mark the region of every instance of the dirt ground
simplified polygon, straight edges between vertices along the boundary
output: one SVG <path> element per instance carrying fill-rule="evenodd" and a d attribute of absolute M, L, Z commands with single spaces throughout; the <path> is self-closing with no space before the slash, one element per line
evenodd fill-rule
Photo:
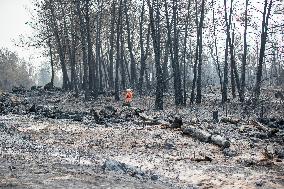
<path fill-rule="evenodd" d="M 181 107 L 173 107 L 173 100 L 170 96 L 166 96 L 165 111 L 153 111 L 153 97 L 136 97 L 132 104 L 132 108 L 122 107 L 122 102 L 116 102 L 110 97 L 101 97 L 96 101 L 85 102 L 82 96 L 76 99 L 72 93 L 31 91 L 21 93 L 2 94 L 2 113 L 0 113 L 0 188 L 118 188 L 216 188 L 246 188 L 279 189 L 284 188 L 284 125 L 281 121 L 284 117 L 284 105 L 267 92 L 268 98 L 256 107 L 244 106 L 233 100 L 225 106 L 220 105 L 220 100 L 213 92 L 204 94 L 204 102 L 200 105 Z M 188 126 L 198 128 L 211 133 L 220 135 L 230 142 L 230 147 L 224 148 L 210 142 L 203 142 L 191 136 L 185 135 L 182 130 Z M 160 124 L 148 124 L 138 116 L 130 113 L 134 107 L 140 110 L 149 117 L 165 121 L 177 116 L 183 119 L 183 127 L 175 129 L 164 127 Z M 95 119 L 92 112 L 102 112 L 106 105 L 115 108 L 115 114 L 106 116 L 99 113 L 100 119 Z M 274 121 L 262 125 L 270 130 L 262 129 L 251 123 L 260 116 Z M 219 116 L 219 121 L 212 121 L 212 110 L 218 110 Z M 222 117 L 229 118 L 237 122 L 223 122 Z M 268 134 L 271 129 L 277 129 L 277 133 Z M 34 104 L 36 110 L 31 109 Z"/>

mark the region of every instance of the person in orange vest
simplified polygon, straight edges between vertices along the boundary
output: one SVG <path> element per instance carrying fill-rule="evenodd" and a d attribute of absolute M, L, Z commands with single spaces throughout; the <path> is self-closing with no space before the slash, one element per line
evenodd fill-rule
<path fill-rule="evenodd" d="M 133 97 L 133 93 L 132 89 L 126 89 L 126 91 L 124 93 L 124 97 L 126 104 L 130 104 L 131 100 L 132 102 Z"/>

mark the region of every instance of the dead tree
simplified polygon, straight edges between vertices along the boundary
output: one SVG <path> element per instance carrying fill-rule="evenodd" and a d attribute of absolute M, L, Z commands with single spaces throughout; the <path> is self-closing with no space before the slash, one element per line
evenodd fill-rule
<path fill-rule="evenodd" d="M 114 61 L 113 63 L 114 47 L 114 33 L 115 23 L 115 19 L 116 15 L 115 14 L 116 10 L 115 8 L 116 0 L 113 0 L 112 4 L 111 19 L 111 27 L 110 40 L 109 44 L 110 42 L 109 59 L 109 71 L 108 69 L 109 75 L 108 73 L 109 77 L 108 79 L 109 81 L 109 88 L 113 89 L 112 88 L 114 87 L 113 70 L 114 65 L 113 67 Z"/>
<path fill-rule="evenodd" d="M 258 64 L 257 68 L 256 81 L 254 90 L 255 104 L 258 100 L 260 95 L 261 82 L 262 78 L 262 72 L 264 59 L 265 53 L 265 47 L 267 39 L 268 27 L 268 23 L 270 15 L 272 4 L 272 2 L 274 1 L 270 0 L 269 6 L 268 4 L 268 0 L 265 0 L 264 5 L 263 17 L 262 22 L 261 41 L 259 56 Z M 266 7 L 268 6 L 268 8 Z"/>
<path fill-rule="evenodd" d="M 244 37 L 244 51 L 242 59 L 242 63 L 241 76 L 241 86 L 240 91 L 241 89 L 240 96 L 240 101 L 242 102 L 244 101 L 245 87 L 246 73 L 245 75 L 246 71 L 247 57 L 247 33 L 248 17 L 248 4 L 249 0 L 246 0 L 245 18 L 245 22 Z"/>
<path fill-rule="evenodd" d="M 160 11 L 159 6 L 156 6 L 155 11 L 155 18 L 154 15 L 154 6 L 155 0 L 152 0 L 152 6 L 150 0 L 147 0 L 148 5 L 149 9 L 150 23 L 152 40 L 153 42 L 153 46 L 155 57 L 156 78 L 157 82 L 156 83 L 156 94 L 155 105 L 155 109 L 160 110 L 164 109 L 163 108 L 163 76 L 162 69 L 160 63 L 161 53 L 160 42 L 161 38 L 160 23 Z M 158 5 L 158 0 L 156 2 Z"/>
<path fill-rule="evenodd" d="M 51 19 L 53 34 L 54 34 L 57 46 L 57 50 L 59 54 L 59 57 L 62 71 L 63 75 L 63 84 L 62 88 L 65 89 L 69 89 L 69 77 L 67 71 L 66 63 L 65 58 L 65 53 L 66 49 L 65 46 L 64 46 L 60 35 L 59 28 L 57 21 L 57 19 L 55 13 L 53 2 L 53 0 L 50 0 L 49 3 L 48 7 L 51 13 Z"/>
<path fill-rule="evenodd" d="M 116 45 L 116 62 L 115 79 L 115 100 L 117 100 L 117 102 L 120 98 L 119 97 L 119 69 L 121 62 L 120 43 L 122 32 L 122 0 L 120 0 L 119 7 L 119 13 L 117 23 L 117 28 Z"/>
<path fill-rule="evenodd" d="M 202 0 L 201 9 L 201 17 L 200 19 L 198 31 L 199 35 L 198 48 L 199 46 L 198 57 L 198 69 L 197 86 L 197 90 L 196 103 L 201 103 L 201 87 L 202 65 L 202 46 L 203 48 L 202 41 L 202 32 L 203 28 L 204 14 L 205 4 L 205 0 Z"/>
<path fill-rule="evenodd" d="M 88 65 L 87 48 L 86 33 L 86 28 L 84 20 L 81 9 L 81 2 L 80 0 L 76 0 L 76 6 L 77 14 L 79 18 L 80 31 L 81 49 L 83 56 L 83 88 L 85 91 L 85 99 L 89 99 L 89 94 L 88 77 Z"/>
<path fill-rule="evenodd" d="M 130 23 L 129 18 L 128 11 L 127 11 L 129 7 L 127 5 L 127 0 L 124 0 L 124 11 L 126 19 L 127 33 L 128 33 L 127 37 L 128 51 L 129 49 L 130 59 L 130 86 L 135 89 L 137 82 L 136 63 L 133 51 L 133 42 L 131 40 L 131 34 Z"/>

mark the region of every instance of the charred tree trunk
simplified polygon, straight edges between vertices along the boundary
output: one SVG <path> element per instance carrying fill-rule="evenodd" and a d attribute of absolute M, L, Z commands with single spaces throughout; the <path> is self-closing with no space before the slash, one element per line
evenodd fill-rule
<path fill-rule="evenodd" d="M 89 94 L 88 77 L 88 63 L 87 50 L 86 33 L 86 29 L 84 21 L 81 10 L 81 5 L 80 0 L 76 0 L 76 4 L 77 12 L 79 18 L 80 26 L 80 31 L 81 49 L 83 56 L 83 88 L 85 91 L 85 99 L 88 100 L 89 98 Z"/>
<path fill-rule="evenodd" d="M 146 58 L 147 56 L 144 49 L 143 34 L 143 28 L 144 18 L 145 4 L 145 0 L 143 0 L 142 4 L 142 8 L 140 16 L 139 30 L 140 44 L 140 71 L 139 76 L 138 91 L 141 96 L 143 89 L 144 77 L 146 66 Z M 150 27 L 148 27 L 147 40 L 147 44 L 149 43 Z"/>
<path fill-rule="evenodd" d="M 222 101 L 223 103 L 227 102 L 228 98 L 227 87 L 228 89 L 228 55 L 229 41 L 230 39 L 228 35 L 228 22 L 227 11 L 227 7 L 226 0 L 224 0 L 225 10 L 225 19 L 227 31 L 226 43 L 225 56 L 224 71 L 224 75 L 223 79 L 224 77 L 223 86 L 222 97 Z"/>
<path fill-rule="evenodd" d="M 205 0 L 202 0 L 201 11 L 201 16 L 199 24 L 199 46 L 199 55 L 198 60 L 199 58 L 198 69 L 197 86 L 197 92 L 196 103 L 201 103 L 201 87 L 202 65 L 202 46 L 203 48 L 202 41 L 202 34 L 203 26 L 204 16 Z"/>
<path fill-rule="evenodd" d="M 160 13 L 159 6 L 156 7 L 156 11 L 155 12 L 156 14 L 154 18 L 154 0 L 152 2 L 152 7 L 150 1 L 151 0 L 147 0 L 148 5 L 149 9 L 150 20 L 151 32 L 153 44 L 154 51 L 155 57 L 156 77 L 157 82 L 156 83 L 156 94 L 155 105 L 155 109 L 159 110 L 163 110 L 163 76 L 162 69 L 160 63 L 160 33 L 161 35 L 160 26 Z"/>
<path fill-rule="evenodd" d="M 248 1 L 250 0 L 246 0 L 245 18 L 245 22 L 244 37 L 244 51 L 242 59 L 242 63 L 241 76 L 241 84 L 240 101 L 242 102 L 244 101 L 245 93 L 246 73 L 247 56 L 247 33 L 248 17 Z"/>
<path fill-rule="evenodd" d="M 223 87 L 222 76 L 219 60 L 218 51 L 217 42 L 216 31 L 215 16 L 214 0 L 212 0 L 213 12 L 213 26 L 214 42 L 214 46 L 216 57 L 217 58 L 213 61 L 216 63 L 216 69 L 218 74 L 221 91 L 221 95 L 223 91 Z M 211 51 L 212 55 L 214 51 L 212 47 Z"/>
<path fill-rule="evenodd" d="M 193 104 L 195 100 L 195 91 L 196 87 L 197 73 L 198 56 L 199 52 L 199 46 L 200 42 L 199 29 L 198 18 L 197 5 L 197 1 L 195 2 L 195 6 L 196 22 L 195 20 L 196 24 L 197 30 L 196 34 L 197 32 L 197 37 L 196 41 L 197 41 L 196 45 L 195 54 L 195 60 L 193 68 L 193 76 L 192 87 L 191 94 L 190 103 Z"/>
<path fill-rule="evenodd" d="M 222 99 L 222 103 L 223 103 L 227 102 L 228 98 L 228 91 L 227 93 L 228 87 L 228 50 L 229 46 L 228 42 L 229 44 L 228 40 L 229 40 L 227 36 L 226 41 L 225 55 L 224 70 L 224 77 L 223 77 L 224 79 L 223 84 Z"/>
<path fill-rule="evenodd" d="M 54 75 L 55 77 L 54 68 L 53 56 L 52 49 L 51 41 L 49 38 L 48 40 L 47 44 L 48 42 L 49 52 L 50 57 L 51 71 L 51 82 L 50 80 L 51 86 L 54 86 Z"/>
<path fill-rule="evenodd" d="M 125 58 L 124 47 L 124 41 L 121 37 L 120 49 L 121 47 L 120 52 L 120 66 L 121 70 L 120 68 L 121 80 L 121 84 L 122 90 L 125 90 L 126 88 L 126 76 L 127 66 Z"/>
<path fill-rule="evenodd" d="M 89 89 L 94 97 L 96 98 L 95 92 L 93 91 L 94 89 L 94 63 L 92 58 L 93 54 L 92 46 L 91 33 L 90 25 L 89 8 L 89 1 L 91 0 L 86 0 L 84 8 L 85 12 L 85 18 L 86 24 L 85 22 L 86 33 L 86 37 L 87 55 L 87 59 L 89 70 L 88 75 L 89 80 L 88 84 Z M 96 88 L 95 90 L 97 90 Z"/>
<path fill-rule="evenodd" d="M 268 4 L 268 0 L 265 0 L 264 10 L 263 15 L 262 25 L 261 40 L 260 50 L 259 54 L 259 58 L 258 62 L 256 78 L 256 82 L 254 90 L 255 103 L 259 100 L 261 84 L 262 74 L 263 65 L 265 53 L 265 48 L 267 37 L 268 27 L 268 23 L 270 15 L 272 4 L 272 2 L 274 1 L 270 0 L 269 6 Z M 268 9 L 267 6 L 267 4 L 268 5 Z"/>
<path fill-rule="evenodd" d="M 133 52 L 133 44 L 131 40 L 131 32 L 129 18 L 127 10 L 128 10 L 127 1 L 128 0 L 124 0 L 124 9 L 126 18 L 127 34 L 128 32 L 127 38 L 128 48 L 130 56 L 130 61 L 131 59 L 130 66 L 130 79 L 131 77 L 130 84 L 131 88 L 136 88 L 137 80 L 136 65 L 135 58 Z"/>
<path fill-rule="evenodd" d="M 188 33 L 188 27 L 189 23 L 190 11 L 191 1 L 189 1 L 188 3 L 187 12 L 188 10 L 187 14 L 185 26 L 185 32 L 184 41 L 183 45 L 184 49 L 182 57 L 183 63 L 183 93 L 184 91 L 183 96 L 184 94 L 183 99 L 184 99 L 183 101 L 183 105 L 186 106 L 186 101 L 187 91 L 186 87 L 187 75 L 187 67 L 186 58 L 187 48 L 186 48 Z"/>
<path fill-rule="evenodd" d="M 116 13 L 115 8 L 116 0 L 113 0 L 112 7 L 112 13 L 111 26 L 110 43 L 109 60 L 109 71 L 108 69 L 109 75 L 109 88 L 113 89 L 114 85 L 113 70 L 113 66 L 114 62 L 113 64 L 114 46 L 114 36 L 115 20 L 115 16 L 116 18 L 115 11 Z"/>
<path fill-rule="evenodd" d="M 119 7 L 119 12 L 117 24 L 117 30 L 116 47 L 116 65 L 115 76 L 116 74 L 115 81 L 115 100 L 119 101 L 117 100 L 121 99 L 119 97 L 119 67 L 121 63 L 121 55 L 120 48 L 121 44 L 120 44 L 122 28 L 121 18 L 122 16 L 122 0 L 120 0 Z"/>
<path fill-rule="evenodd" d="M 173 58 L 172 62 L 174 79 L 174 83 L 175 99 L 175 105 L 177 105 L 178 106 L 183 104 L 183 95 L 181 85 L 181 74 L 179 60 L 179 39 L 178 41 L 179 36 L 179 32 L 177 27 L 178 23 L 178 13 L 177 0 L 174 0 L 173 3 L 173 28 L 174 32 L 173 45 Z"/>
<path fill-rule="evenodd" d="M 167 1 L 164 2 L 165 10 L 166 21 L 167 31 L 167 38 L 165 46 L 165 50 L 163 64 L 163 71 L 164 89 L 167 93 L 168 92 L 169 86 L 169 79 L 168 81 L 169 76 L 168 65 L 169 58 L 169 54 L 170 52 L 171 60 L 171 64 L 173 68 L 173 62 L 174 56 L 173 58 L 172 40 L 171 35 L 172 25 L 172 21 L 170 24 L 169 17 Z"/>
<path fill-rule="evenodd" d="M 56 41 L 57 45 L 57 50 L 58 50 L 61 67 L 63 76 L 63 84 L 62 88 L 66 90 L 69 89 L 69 77 L 68 77 L 66 65 L 65 60 L 65 49 L 63 44 L 62 46 L 62 42 L 59 34 L 58 25 L 56 19 L 54 10 L 53 5 L 53 0 L 50 0 L 50 3 L 49 8 L 51 12 L 52 27 Z"/>

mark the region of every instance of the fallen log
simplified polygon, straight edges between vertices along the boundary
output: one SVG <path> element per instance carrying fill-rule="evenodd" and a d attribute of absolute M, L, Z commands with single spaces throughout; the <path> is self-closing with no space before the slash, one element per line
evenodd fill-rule
<path fill-rule="evenodd" d="M 150 116 L 149 116 L 144 113 L 138 113 L 138 117 L 142 120 L 142 122 L 138 122 L 140 121 L 136 122 L 141 124 L 142 123 L 146 125 L 160 125 L 163 129 L 171 127 L 171 124 L 168 122 L 163 120 L 159 120 Z"/>
<path fill-rule="evenodd" d="M 221 122 L 233 124 L 238 124 L 240 121 L 240 119 L 235 118 L 223 117 L 222 119 L 221 117 Z"/>
<path fill-rule="evenodd" d="M 250 123 L 251 124 L 257 128 L 258 129 L 266 132 L 270 129 L 264 126 L 264 125 L 259 122 L 255 120 L 251 120 Z"/>
<path fill-rule="evenodd" d="M 158 122 L 157 121 L 157 119 L 155 119 L 149 116 L 144 113 L 139 113 L 138 116 L 144 121 Z"/>
<path fill-rule="evenodd" d="M 183 134 L 190 135 L 190 136 L 199 140 L 203 142 L 209 142 L 211 137 L 211 134 L 203 130 L 196 128 L 192 127 L 188 127 L 184 129 L 183 130 Z"/>
<path fill-rule="evenodd" d="M 191 127 L 185 127 L 187 128 L 183 129 L 183 134 L 190 135 L 190 136 L 199 140 L 203 142 L 211 143 L 220 146 L 218 147 L 226 148 L 230 147 L 230 142 L 221 136 L 219 135 L 212 135 L 212 134 L 208 132 L 197 128 Z"/>
<path fill-rule="evenodd" d="M 207 161 L 211 162 L 213 159 L 210 157 L 206 156 L 203 158 L 191 158 L 191 161 L 202 162 L 203 161 Z"/>
<path fill-rule="evenodd" d="M 272 129 L 263 125 L 263 124 L 255 120 L 251 120 L 250 123 L 251 124 L 256 127 L 256 128 L 265 132 L 268 133 L 268 136 L 272 136 L 278 132 L 279 130 L 274 128 Z"/>
<path fill-rule="evenodd" d="M 212 143 L 213 143 L 223 148 L 229 148 L 230 146 L 230 142 L 222 137 L 223 136 L 217 135 L 212 135 L 211 138 Z"/>

